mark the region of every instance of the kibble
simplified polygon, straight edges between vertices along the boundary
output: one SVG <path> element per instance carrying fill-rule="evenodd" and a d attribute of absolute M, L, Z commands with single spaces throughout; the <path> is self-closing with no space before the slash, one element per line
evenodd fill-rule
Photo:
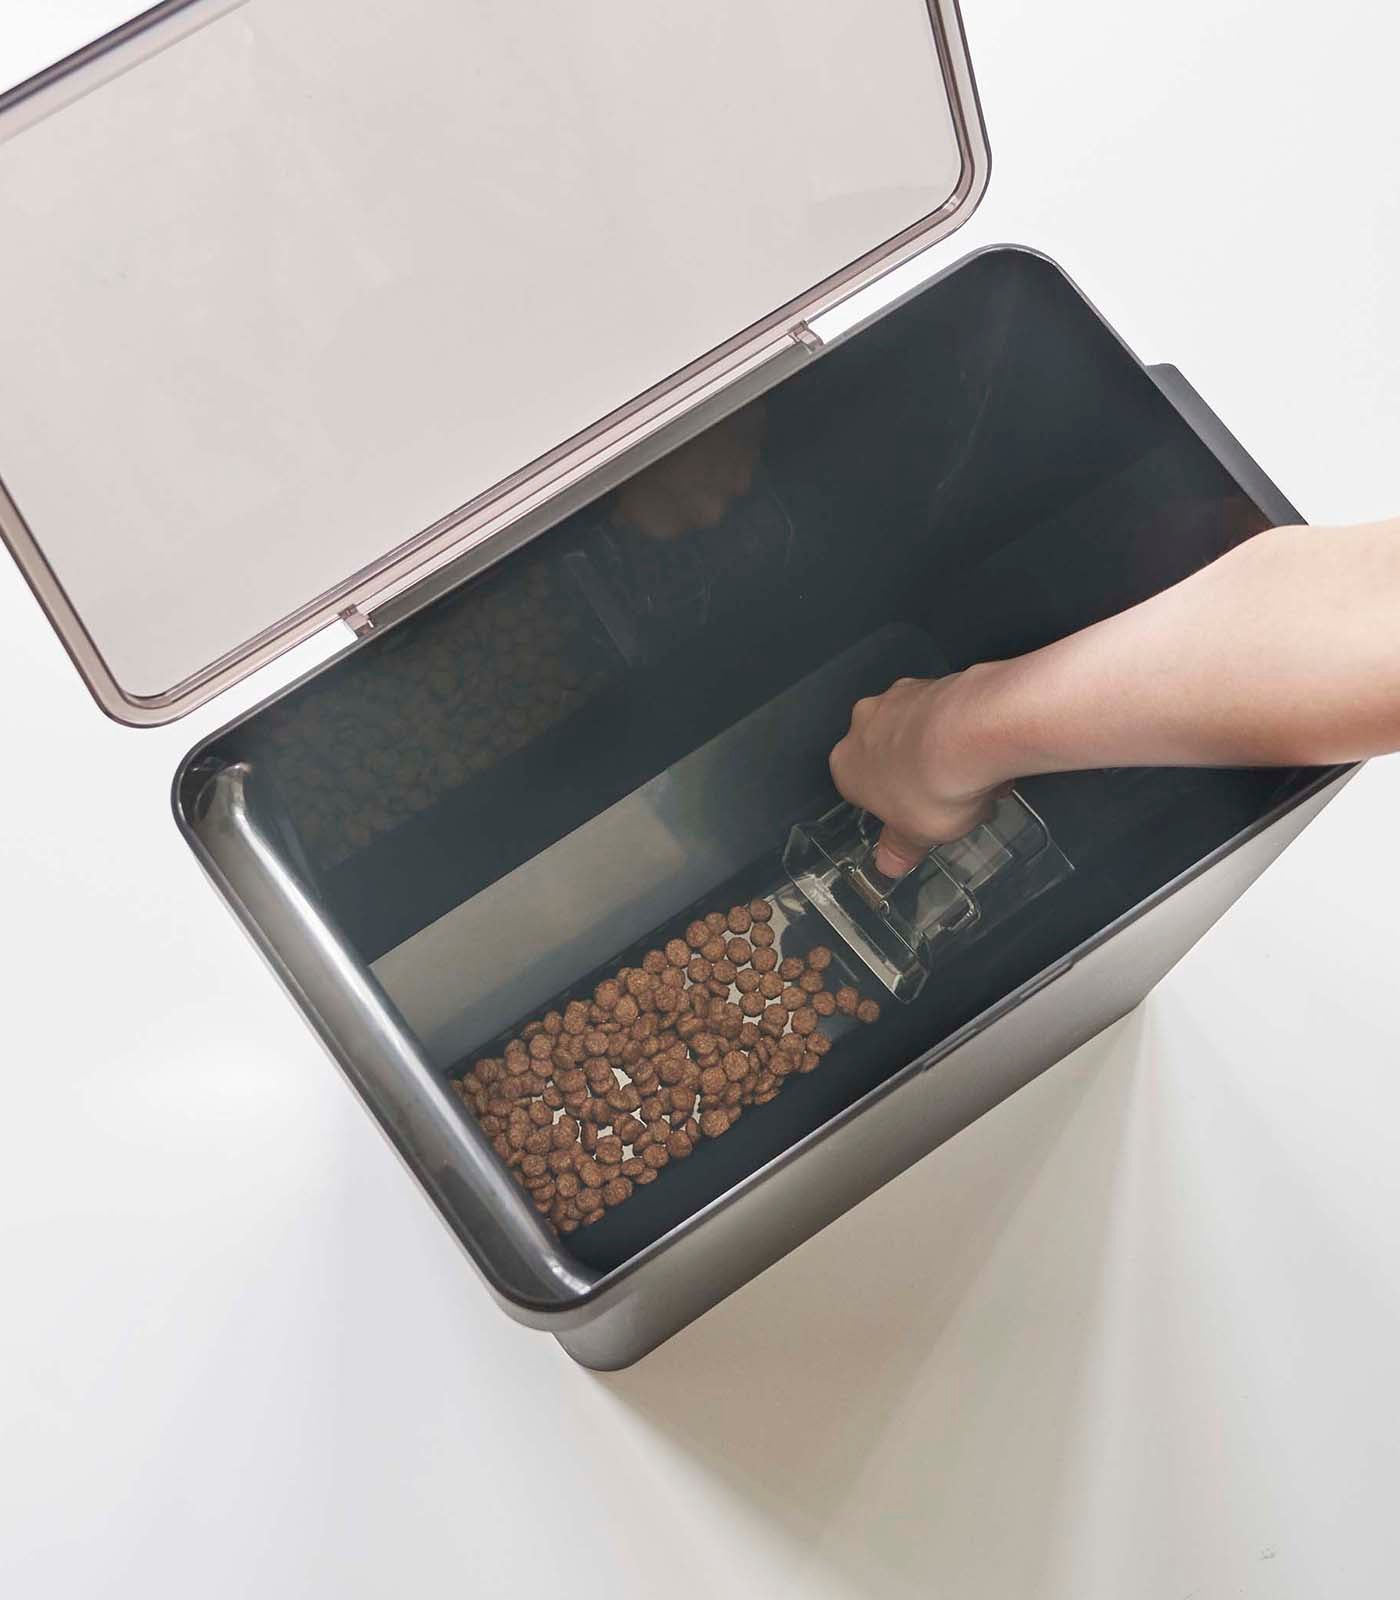
<path fill-rule="evenodd" d="M 598 1222 L 609 1208 L 625 1203 L 637 1188 L 654 1181 L 669 1161 L 687 1158 L 701 1139 L 722 1136 L 750 1106 L 769 1105 L 792 1075 L 813 1072 L 833 1046 L 818 1024 L 836 1014 L 877 1022 L 881 1007 L 849 984 L 827 989 L 834 954 L 824 945 L 784 958 L 777 947 L 771 902 L 757 900 L 693 919 L 684 931 L 594 986 L 591 1000 L 571 999 L 522 1026 L 497 1055 L 476 1060 L 453 1085 L 538 1211 L 563 1235 Z"/>

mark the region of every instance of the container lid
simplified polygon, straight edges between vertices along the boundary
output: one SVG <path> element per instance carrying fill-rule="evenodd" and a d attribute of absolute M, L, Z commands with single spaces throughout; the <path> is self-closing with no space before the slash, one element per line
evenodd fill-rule
<path fill-rule="evenodd" d="M 573 7 L 528 0 L 402 0 L 390 7 L 304 0 L 170 0 L 0 98 L 0 350 L 0 528 L 104 710 L 129 723 L 168 722 L 367 598 L 455 553 L 527 485 L 596 458 L 599 448 L 790 341 L 795 324 L 966 220 L 986 184 L 987 156 L 955 0 L 713 0 L 701 7 L 628 0 Z"/>

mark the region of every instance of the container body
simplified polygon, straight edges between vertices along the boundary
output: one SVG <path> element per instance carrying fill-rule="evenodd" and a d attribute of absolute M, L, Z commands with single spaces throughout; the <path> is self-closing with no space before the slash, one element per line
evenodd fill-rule
<path fill-rule="evenodd" d="M 194 848 L 506 1310 L 595 1368 L 627 1365 L 1133 1006 L 1333 794 L 1345 771 L 1088 773 L 1030 781 L 1022 795 L 1068 869 L 996 909 L 982 935 L 934 943 L 925 981 L 863 1031 L 831 1022 L 823 1062 L 585 1228 L 557 1233 L 508 1172 L 453 1085 L 522 1026 L 675 936 L 700 909 L 772 894 L 783 918 L 783 852 L 794 826 L 823 817 L 835 800 L 824 760 L 857 699 L 901 677 L 1029 649 L 1153 593 L 1293 511 L 1174 370 L 1143 368 L 1053 265 L 1023 250 L 976 255 L 668 457 L 502 550 L 502 559 L 201 746 L 176 779 L 177 812 Z"/>

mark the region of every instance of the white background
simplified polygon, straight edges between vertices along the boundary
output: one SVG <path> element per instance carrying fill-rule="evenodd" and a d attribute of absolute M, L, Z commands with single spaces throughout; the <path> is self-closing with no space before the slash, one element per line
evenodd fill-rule
<path fill-rule="evenodd" d="M 945 1596 L 953 1600 L 1376 1600 L 1395 1591 L 1400 1395 L 1400 1025 L 1395 1021 L 1400 768 L 1374 764 L 1133 1018 L 1019 1095 L 627 1374 L 598 1379 L 501 1316 L 204 882 L 172 828 L 165 791 L 178 757 L 229 705 L 172 731 L 122 731 L 95 711 L 15 574 L 0 567 L 4 1105 L 0 1120 L 0 1591 L 27 1599 L 592 1595 Z M 1400 510 L 1400 308 L 1393 23 L 1375 1 L 1182 0 L 1170 9 L 1092 0 L 970 0 L 968 23 L 997 163 L 983 212 L 937 259 L 994 239 L 1030 242 L 1057 256 L 1145 358 L 1175 360 L 1313 520 L 1355 520 Z M 72 10 L 10 2 L 0 15 L 0 79 L 44 52 L 23 30 Z"/>

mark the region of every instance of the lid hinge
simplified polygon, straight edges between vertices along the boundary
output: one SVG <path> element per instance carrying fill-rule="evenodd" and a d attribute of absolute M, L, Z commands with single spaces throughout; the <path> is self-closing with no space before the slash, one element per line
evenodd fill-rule
<path fill-rule="evenodd" d="M 358 639 L 364 638 L 374 630 L 375 624 L 373 618 L 353 604 L 340 611 L 339 620 L 349 627 Z"/>
<path fill-rule="evenodd" d="M 823 348 L 824 342 L 820 335 L 803 319 L 795 324 L 791 331 L 791 336 L 794 342 L 815 353 Z"/>

